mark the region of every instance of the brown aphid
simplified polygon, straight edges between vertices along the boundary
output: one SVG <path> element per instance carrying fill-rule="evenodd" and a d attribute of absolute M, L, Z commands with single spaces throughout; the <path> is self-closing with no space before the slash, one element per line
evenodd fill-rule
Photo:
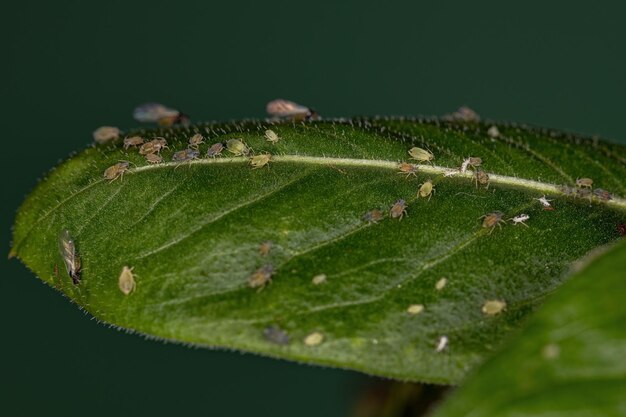
<path fill-rule="evenodd" d="M 128 149 L 131 147 L 136 147 L 141 145 L 144 143 L 144 139 L 142 137 L 138 136 L 133 136 L 131 137 L 126 137 L 123 142 L 124 148 L 124 149 Z"/>
<path fill-rule="evenodd" d="M 163 160 L 163 158 L 158 154 L 154 154 L 150 153 L 152 154 L 147 154 L 146 153 L 145 158 L 148 163 L 155 164 L 161 163 Z"/>
<path fill-rule="evenodd" d="M 363 215 L 363 220 L 364 220 L 371 223 L 376 223 L 384 218 L 384 213 L 380 210 L 375 209 L 367 212 Z"/>
<path fill-rule="evenodd" d="M 110 180 L 111 183 L 118 178 L 122 179 L 125 172 L 129 169 L 130 163 L 127 161 L 122 161 L 118 163 L 109 167 L 105 170 L 103 175 L 105 179 Z"/>
<path fill-rule="evenodd" d="M 597 188 L 593 190 L 593 194 L 599 199 L 604 201 L 608 201 L 612 199 L 612 196 L 610 192 L 606 190 L 599 188 Z"/>
<path fill-rule="evenodd" d="M 490 184 L 489 176 L 485 171 L 481 169 L 477 169 L 474 175 L 475 178 L 476 188 L 478 188 L 478 185 L 485 185 L 487 190 L 489 187 L 489 182 Z"/>
<path fill-rule="evenodd" d="M 398 174 L 405 174 L 408 179 L 409 176 L 413 176 L 417 177 L 418 169 L 418 165 L 415 164 L 405 163 L 404 162 L 399 164 L 398 168 L 399 170 Z"/>
<path fill-rule="evenodd" d="M 204 137 L 200 134 L 196 134 L 191 137 L 188 142 L 190 148 L 197 150 L 199 149 L 200 144 L 204 143 Z"/>
<path fill-rule="evenodd" d="M 578 178 L 576 181 L 576 186 L 582 188 L 587 188 L 591 189 L 593 184 L 593 180 L 589 178 Z"/>
<path fill-rule="evenodd" d="M 474 169 L 482 164 L 482 159 L 479 157 L 469 157 L 465 159 L 464 160 L 460 169 L 461 173 L 465 173 L 469 167 L 475 168 Z"/>
<path fill-rule="evenodd" d="M 224 146 L 222 143 L 218 142 L 210 146 L 208 150 L 207 151 L 207 157 L 211 157 L 213 158 L 217 156 L 221 156 L 221 154 L 224 148 Z"/>
<path fill-rule="evenodd" d="M 265 241 L 261 243 L 259 247 L 259 254 L 262 256 L 267 256 L 269 253 L 273 245 L 274 244 L 270 241 Z"/>
<path fill-rule="evenodd" d="M 119 276 L 118 281 L 118 286 L 120 290 L 124 295 L 128 295 L 135 290 L 136 284 L 132 270 L 134 269 L 133 267 L 129 268 L 128 266 L 124 266 Z"/>
<path fill-rule="evenodd" d="M 423 149 L 418 147 L 412 147 L 408 152 L 411 157 L 419 162 L 427 162 L 432 163 L 431 161 L 435 158 L 433 153 L 428 150 Z"/>
<path fill-rule="evenodd" d="M 263 330 L 263 335 L 266 340 L 278 345 L 285 345 L 289 344 L 290 339 L 287 333 L 278 326 L 276 325 L 272 325 Z"/>
<path fill-rule="evenodd" d="M 581 198 L 586 198 L 590 200 L 591 202 L 593 194 L 593 193 L 591 189 L 585 188 L 578 188 L 576 191 L 576 197 Z"/>
<path fill-rule="evenodd" d="M 261 168 L 264 166 L 268 166 L 269 168 L 269 162 L 271 161 L 271 157 L 272 155 L 268 153 L 264 154 L 263 154 L 252 156 L 250 159 L 250 164 L 252 167 L 252 169 L 256 169 Z"/>
<path fill-rule="evenodd" d="M 420 185 L 420 187 L 418 191 L 418 196 L 424 198 L 428 197 L 429 202 L 432 196 L 432 195 L 435 191 L 432 181 L 429 179 L 424 182 L 424 183 Z"/>
<path fill-rule="evenodd" d="M 163 138 L 157 138 L 145 143 L 140 147 L 139 152 L 142 155 L 153 153 L 160 153 L 161 150 L 167 148 L 167 141 Z"/>
<path fill-rule="evenodd" d="M 271 278 L 273 274 L 273 265 L 268 264 L 255 271 L 250 277 L 248 283 L 251 288 L 258 288 L 258 291 L 260 291 L 269 283 L 271 283 Z"/>
<path fill-rule="evenodd" d="M 181 162 L 181 163 L 190 161 L 198 158 L 199 154 L 198 150 L 188 148 L 174 153 L 172 156 L 172 160 L 177 162 Z"/>
<path fill-rule="evenodd" d="M 393 218 L 398 218 L 400 221 L 403 217 L 403 216 L 407 214 L 406 208 L 407 206 L 405 200 L 401 199 L 400 199 L 391 207 L 390 212 L 390 217 Z"/>
<path fill-rule="evenodd" d="M 483 219 L 482 226 L 484 228 L 491 228 L 489 233 L 491 235 L 497 224 L 500 228 L 502 223 L 507 223 L 502 218 L 504 213 L 498 212 L 494 212 L 481 216 L 480 219 Z"/>
<path fill-rule="evenodd" d="M 276 144 L 280 139 L 280 138 L 273 130 L 269 130 L 269 129 L 265 131 L 265 136 L 266 140 L 272 144 Z"/>
<path fill-rule="evenodd" d="M 93 138 L 97 143 L 102 144 L 115 140 L 119 138 L 121 132 L 117 127 L 107 126 L 103 126 L 93 131 Z"/>

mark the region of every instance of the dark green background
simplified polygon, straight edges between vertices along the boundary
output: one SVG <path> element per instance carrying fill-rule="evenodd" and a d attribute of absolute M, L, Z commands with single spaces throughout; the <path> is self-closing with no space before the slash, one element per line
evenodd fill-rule
<path fill-rule="evenodd" d="M 466 103 L 488 118 L 514 120 L 625 140 L 626 54 L 626 2 L 599 1 L 575 7 L 572 2 L 354 1 L 209 2 L 49 1 L 5 2 L 0 16 L 2 148 L 3 201 L 0 210 L 2 249 L 8 254 L 14 211 L 39 178 L 60 159 L 91 142 L 91 130 L 106 123 L 124 128 L 135 126 L 130 114 L 135 105 L 153 100 L 183 109 L 197 121 L 263 116 L 265 102 L 281 96 L 312 106 L 326 116 L 443 114 Z M 376 380 L 353 372 L 317 368 L 231 352 L 200 350 L 152 341 L 99 325 L 33 276 L 20 262 L 2 260 L 0 286 L 0 415 L 124 416 L 128 415 L 333 416 L 348 416 L 360 389 Z"/>

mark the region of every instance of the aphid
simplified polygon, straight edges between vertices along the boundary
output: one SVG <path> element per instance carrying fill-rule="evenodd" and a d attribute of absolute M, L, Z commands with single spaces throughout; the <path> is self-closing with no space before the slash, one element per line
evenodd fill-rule
<path fill-rule="evenodd" d="M 429 179 L 424 182 L 424 183 L 420 185 L 420 187 L 418 191 L 418 196 L 423 198 L 428 197 L 429 202 L 435 190 L 431 180 Z"/>
<path fill-rule="evenodd" d="M 93 131 L 93 137 L 96 142 L 102 144 L 106 143 L 110 141 L 118 139 L 120 135 L 120 130 L 116 127 L 107 126 L 103 126 Z"/>
<path fill-rule="evenodd" d="M 161 138 L 157 138 L 145 143 L 140 147 L 139 152 L 141 155 L 145 155 L 153 153 L 160 153 L 161 149 L 167 148 L 167 143 L 165 139 Z"/>
<path fill-rule="evenodd" d="M 498 314 L 503 311 L 506 307 L 506 302 L 498 300 L 488 300 L 483 304 L 482 308 L 482 312 L 487 315 L 491 315 L 490 316 Z"/>
<path fill-rule="evenodd" d="M 159 154 L 151 153 L 145 155 L 145 158 L 148 163 L 155 164 L 161 163 L 163 159 Z"/>
<path fill-rule="evenodd" d="M 416 315 L 420 313 L 424 310 L 424 306 L 421 304 L 412 304 L 414 305 L 410 305 L 407 309 L 407 313 L 411 315 Z"/>
<path fill-rule="evenodd" d="M 118 178 L 123 179 L 123 175 L 129 168 L 130 162 L 126 161 L 122 161 L 109 167 L 105 170 L 103 175 L 105 179 L 109 180 L 112 182 Z"/>
<path fill-rule="evenodd" d="M 448 343 L 448 337 L 444 335 L 440 337 L 436 348 L 436 352 L 442 352 L 447 347 Z"/>
<path fill-rule="evenodd" d="M 585 188 L 579 188 L 577 189 L 576 190 L 576 197 L 581 198 L 586 198 L 590 200 L 591 202 L 593 194 L 593 193 L 591 189 Z"/>
<path fill-rule="evenodd" d="M 213 158 L 221 155 L 223 148 L 224 150 L 224 145 L 219 142 L 212 145 L 211 146 L 207 151 L 207 157 L 211 157 Z"/>
<path fill-rule="evenodd" d="M 438 280 L 435 285 L 436 290 L 440 291 L 441 290 L 447 285 L 447 280 L 445 277 Z"/>
<path fill-rule="evenodd" d="M 469 157 L 465 159 L 464 160 L 461 166 L 460 171 L 461 173 L 465 173 L 469 167 L 475 168 L 481 165 L 483 160 L 479 157 Z"/>
<path fill-rule="evenodd" d="M 144 139 L 142 137 L 138 136 L 134 136 L 130 137 L 126 137 L 123 142 L 124 148 L 125 149 L 142 145 L 144 143 Z"/>
<path fill-rule="evenodd" d="M 406 206 L 407 208 L 406 202 L 402 199 L 400 199 L 391 207 L 390 212 L 390 217 L 393 218 L 399 218 L 400 221 L 406 213 L 407 215 Z"/>
<path fill-rule="evenodd" d="M 371 223 L 376 223 L 384 218 L 384 213 L 379 210 L 375 209 L 365 213 L 363 216 L 363 220 L 364 220 Z"/>
<path fill-rule="evenodd" d="M 529 220 L 530 216 L 526 214 L 521 214 L 509 219 L 509 220 L 513 222 L 514 225 L 521 224 L 527 227 L 530 227 L 524 222 L 528 220 Z"/>
<path fill-rule="evenodd" d="M 549 360 L 553 360 L 558 358 L 560 355 L 560 350 L 559 346 L 553 343 L 548 343 L 550 344 L 545 345 L 542 350 L 542 355 L 545 359 Z"/>
<path fill-rule="evenodd" d="M 273 130 L 269 130 L 269 129 L 265 131 L 265 137 L 267 141 L 273 144 L 276 144 L 280 139 L 280 138 Z"/>
<path fill-rule="evenodd" d="M 444 115 L 443 119 L 448 121 L 471 122 L 476 122 L 480 121 L 480 117 L 478 113 L 466 106 L 462 106 L 456 111 L 450 114 Z"/>
<path fill-rule="evenodd" d="M 196 134 L 189 138 L 188 144 L 189 142 L 189 147 L 193 149 L 198 150 L 200 144 L 204 143 L 204 137 L 200 134 Z"/>
<path fill-rule="evenodd" d="M 312 278 L 312 283 L 315 285 L 319 285 L 326 282 L 327 278 L 326 274 L 318 274 Z"/>
<path fill-rule="evenodd" d="M 428 162 L 432 163 L 431 161 L 435 158 L 433 153 L 428 150 L 423 149 L 418 147 L 412 147 L 408 152 L 411 157 L 419 162 Z"/>
<path fill-rule="evenodd" d="M 576 181 L 576 186 L 582 188 L 589 188 L 591 189 L 593 184 L 593 180 L 589 178 L 578 178 Z"/>
<path fill-rule="evenodd" d="M 316 111 L 305 106 L 300 105 L 291 101 L 283 99 L 276 99 L 267 103 L 266 108 L 267 113 L 271 116 L 277 118 L 300 120 L 314 120 L 319 117 Z"/>
<path fill-rule="evenodd" d="M 248 283 L 251 288 L 258 288 L 258 291 L 260 291 L 269 283 L 271 283 L 271 279 L 274 270 L 272 265 L 268 264 L 255 271 L 250 277 Z"/>
<path fill-rule="evenodd" d="M 611 200 L 612 196 L 610 192 L 606 190 L 598 188 L 597 188 L 593 190 L 593 194 L 599 199 L 605 201 Z"/>
<path fill-rule="evenodd" d="M 262 154 L 253 156 L 250 158 L 250 164 L 252 167 L 252 169 L 257 169 L 267 165 L 269 168 L 269 163 L 271 160 L 271 154 L 267 153 L 266 154 Z"/>
<path fill-rule="evenodd" d="M 550 210 L 550 211 L 554 210 L 550 202 L 554 200 L 548 200 L 545 195 L 540 198 L 536 198 L 536 200 L 540 202 L 540 204 L 542 204 L 544 210 Z"/>
<path fill-rule="evenodd" d="M 226 142 L 226 147 L 228 151 L 236 156 L 247 155 L 249 154 L 249 149 L 241 140 L 237 139 L 231 139 Z"/>
<path fill-rule="evenodd" d="M 259 253 L 261 256 L 265 256 L 268 255 L 273 245 L 274 244 L 270 241 L 265 241 L 261 243 L 259 247 Z"/>
<path fill-rule="evenodd" d="M 140 122 L 157 123 L 163 126 L 170 126 L 176 124 L 187 124 L 189 121 L 189 117 L 181 112 L 177 110 L 169 108 L 161 104 L 155 103 L 147 103 L 135 108 L 133 112 L 133 117 Z"/>
<path fill-rule="evenodd" d="M 617 231 L 622 237 L 626 236 L 626 224 L 624 223 L 618 223 L 616 227 Z"/>
<path fill-rule="evenodd" d="M 118 280 L 118 284 L 119 288 L 123 294 L 128 295 L 135 290 L 136 286 L 136 281 L 135 283 L 134 275 L 132 271 L 134 269 L 124 266 L 119 276 Z"/>
<path fill-rule="evenodd" d="M 79 285 L 81 278 L 81 262 L 77 252 L 76 246 L 74 241 L 70 235 L 68 230 L 63 230 L 59 237 L 59 249 L 65 265 L 67 273 L 72 280 L 74 285 Z"/>
<path fill-rule="evenodd" d="M 398 168 L 399 170 L 398 174 L 405 174 L 408 179 L 409 176 L 413 176 L 417 177 L 418 170 L 418 166 L 416 164 L 404 163 L 404 162 L 399 164 Z"/>
<path fill-rule="evenodd" d="M 287 333 L 278 326 L 277 325 L 273 325 L 264 329 L 263 336 L 269 341 L 275 344 L 280 345 L 285 345 L 289 344 L 290 339 Z"/>
<path fill-rule="evenodd" d="M 487 132 L 488 136 L 489 136 L 492 138 L 498 138 L 500 135 L 500 133 L 497 127 L 494 125 L 489 128 Z"/>
<path fill-rule="evenodd" d="M 324 339 L 324 335 L 322 333 L 318 332 L 313 332 L 305 337 L 304 340 L 304 344 L 308 346 L 316 346 L 322 343 Z"/>
<path fill-rule="evenodd" d="M 198 150 L 188 148 L 180 151 L 175 152 L 172 156 L 172 160 L 174 161 L 181 162 L 187 162 L 198 158 L 199 154 Z"/>
<path fill-rule="evenodd" d="M 476 188 L 478 188 L 478 185 L 485 185 L 487 190 L 489 187 L 489 182 L 490 184 L 489 176 L 485 171 L 481 169 L 477 169 L 475 172 L 474 176 L 475 178 Z"/>
<path fill-rule="evenodd" d="M 501 227 L 501 223 L 506 223 L 502 218 L 503 214 L 500 212 L 493 212 L 482 216 L 479 218 L 483 219 L 482 226 L 484 228 L 491 228 L 489 234 L 491 234 L 497 225 L 497 226 Z"/>

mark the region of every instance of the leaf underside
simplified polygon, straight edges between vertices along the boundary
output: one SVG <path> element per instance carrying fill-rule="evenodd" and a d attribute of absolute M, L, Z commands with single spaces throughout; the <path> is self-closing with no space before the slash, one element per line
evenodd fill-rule
<path fill-rule="evenodd" d="M 437 120 L 362 119 L 358 120 L 291 123 L 249 122 L 226 124 L 201 124 L 186 128 L 139 130 L 131 134 L 166 137 L 170 148 L 162 152 L 165 161 L 186 146 L 189 136 L 200 132 L 207 142 L 200 147 L 202 158 L 191 163 L 148 165 L 136 149 L 124 150 L 120 142 L 91 147 L 60 165 L 31 193 L 17 214 L 12 251 L 44 281 L 60 290 L 100 320 L 149 335 L 204 346 L 232 348 L 282 358 L 348 368 L 405 380 L 456 383 L 497 345 L 500 340 L 567 278 L 570 264 L 594 248 L 617 239 L 616 225 L 623 221 L 626 204 L 617 196 L 626 194 L 626 148 L 611 143 L 514 125 L 498 125 L 500 136 L 488 136 L 489 123 L 445 123 Z M 275 157 L 268 167 L 251 169 L 246 158 L 225 155 L 215 158 L 203 158 L 209 145 L 233 138 L 240 138 L 258 154 L 269 152 Z M 83 268 L 81 284 L 75 286 L 65 272 L 56 239 L 64 228 L 74 237 Z M 575 198 L 558 191 L 559 184 L 573 187 L 577 177 L 589 177 L 616 196 L 612 201 Z M 477 188 L 469 174 L 443 177 L 444 167 L 457 168 L 467 156 L 479 156 L 493 183 Z M 436 166 L 423 165 L 417 178 L 397 174 L 397 162 L 409 161 L 407 151 L 415 145 L 434 152 Z M 506 220 L 522 213 L 529 214 L 528 227 L 509 223 L 493 230 L 481 227 L 481 215 L 500 210 Z M 374 224 L 362 219 L 369 209 L 388 210 L 399 199 L 407 200 L 407 213 L 402 220 L 387 217 Z M 260 292 L 247 284 L 254 271 L 268 264 L 274 267 L 273 281 Z M 135 164 L 120 181 L 103 181 L 103 171 L 123 159 Z M 123 266 L 134 267 L 136 290 L 124 296 L 117 282 Z M 486 300 L 505 300 L 507 309 L 496 316 L 487 316 L 480 310 Z M 266 339 L 264 329 L 276 325 L 290 336 L 286 346 Z M 415 197 L 419 184 L 430 178 L 436 190 L 431 199 Z M 307 346 L 302 339 L 316 330 L 325 336 L 321 345 Z M 268 143 L 263 136 L 268 127 L 282 137 L 277 144 Z M 536 199 L 547 193 L 554 210 L 546 211 Z M 415 316 L 406 312 L 411 304 L 423 304 L 424 310 Z M 260 243 L 273 242 L 268 256 L 259 254 Z M 442 336 L 450 341 L 443 351 L 435 352 Z M 327 281 L 315 286 L 311 278 L 324 273 Z M 439 291 L 435 285 L 444 276 L 448 283 Z"/>

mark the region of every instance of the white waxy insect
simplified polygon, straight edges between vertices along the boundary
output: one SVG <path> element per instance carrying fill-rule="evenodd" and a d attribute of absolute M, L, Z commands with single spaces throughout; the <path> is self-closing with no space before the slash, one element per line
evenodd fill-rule
<path fill-rule="evenodd" d="M 435 286 L 436 289 L 440 291 L 441 290 L 447 285 L 447 280 L 446 278 L 442 278 L 438 280 Z"/>
<path fill-rule="evenodd" d="M 434 154 L 430 151 L 422 148 L 416 147 L 412 147 L 408 152 L 412 159 L 414 159 L 419 162 L 427 162 L 432 163 L 431 161 L 435 158 Z"/>
<path fill-rule="evenodd" d="M 78 285 L 80 283 L 81 275 L 81 262 L 77 252 L 75 243 L 68 230 L 63 230 L 59 237 L 59 250 L 63 260 L 66 270 L 74 285 Z"/>
<path fill-rule="evenodd" d="M 493 125 L 488 129 L 487 134 L 492 138 L 498 138 L 500 135 L 499 128 L 498 130 L 497 126 Z"/>
<path fill-rule="evenodd" d="M 320 344 L 324 341 L 324 336 L 322 333 L 318 332 L 314 332 L 307 335 L 304 339 L 304 344 L 308 346 L 316 346 Z"/>
<path fill-rule="evenodd" d="M 497 300 L 488 300 L 483 304 L 482 308 L 482 312 L 485 314 L 490 316 L 498 314 L 502 312 L 506 307 L 506 303 L 505 301 Z"/>
<path fill-rule="evenodd" d="M 268 153 L 267 154 L 263 154 L 252 156 L 250 159 L 250 164 L 252 167 L 252 169 L 256 169 L 261 168 L 264 166 L 268 166 L 269 168 L 269 163 L 271 160 L 272 155 Z"/>
<path fill-rule="evenodd" d="M 318 285 L 322 284 L 326 282 L 327 278 L 326 274 L 319 274 L 315 276 L 314 276 L 312 280 L 312 282 L 314 285 Z"/>
<path fill-rule="evenodd" d="M 540 198 L 535 198 L 535 200 L 539 201 L 542 205 L 545 211 L 546 210 L 554 210 L 550 202 L 554 200 L 548 200 L 545 195 Z"/>
<path fill-rule="evenodd" d="M 461 173 L 465 173 L 469 167 L 475 168 L 476 167 L 480 166 L 482 163 L 482 159 L 479 157 L 469 157 L 465 159 L 464 160 L 461 166 L 460 171 Z"/>
<path fill-rule="evenodd" d="M 128 295 L 135 290 L 136 286 L 136 282 L 135 281 L 132 267 L 124 266 L 119 276 L 118 281 L 118 286 L 120 290 L 123 294 Z"/>
<path fill-rule="evenodd" d="M 407 313 L 411 315 L 417 315 L 421 313 L 424 309 L 424 306 L 421 304 L 411 304 L 407 309 Z"/>
<path fill-rule="evenodd" d="M 106 143 L 110 141 L 115 140 L 119 138 L 121 132 L 117 127 L 107 126 L 103 126 L 93 131 L 93 137 L 96 142 L 102 144 Z"/>
<path fill-rule="evenodd" d="M 521 224 L 527 227 L 530 227 L 525 223 L 528 219 L 529 221 L 530 216 L 526 214 L 521 214 L 509 219 L 509 220 L 513 222 L 514 225 Z"/>
<path fill-rule="evenodd" d="M 189 117 L 178 110 L 169 108 L 159 103 L 146 103 L 135 108 L 133 112 L 133 117 L 140 122 L 157 123 L 163 126 L 170 126 L 176 124 L 185 124 L 189 122 Z"/>
<path fill-rule="evenodd" d="M 228 151 L 236 156 L 247 155 L 248 155 L 250 151 L 248 147 L 247 147 L 245 143 L 238 139 L 231 139 L 226 142 L 226 147 Z"/>
<path fill-rule="evenodd" d="M 280 138 L 273 130 L 269 130 L 269 129 L 265 131 L 265 137 L 267 141 L 273 144 L 276 144 L 280 139 Z"/>
<path fill-rule="evenodd" d="M 438 343 L 436 348 L 436 352 L 442 352 L 447 346 L 449 341 L 447 336 L 443 335 L 439 337 Z"/>
<path fill-rule="evenodd" d="M 283 99 L 276 99 L 267 103 L 266 108 L 268 115 L 278 118 L 282 118 L 300 120 L 305 120 L 316 119 L 318 116 L 314 110 L 291 101 Z"/>
<path fill-rule="evenodd" d="M 198 150 L 200 144 L 204 143 L 204 137 L 200 134 L 196 134 L 189 138 L 188 144 L 189 142 L 189 147 L 193 149 Z"/>
<path fill-rule="evenodd" d="M 124 149 L 128 149 L 131 147 L 136 147 L 141 145 L 144 143 L 144 139 L 142 137 L 138 136 L 133 136 L 131 137 L 126 137 L 123 142 L 124 148 Z"/>

